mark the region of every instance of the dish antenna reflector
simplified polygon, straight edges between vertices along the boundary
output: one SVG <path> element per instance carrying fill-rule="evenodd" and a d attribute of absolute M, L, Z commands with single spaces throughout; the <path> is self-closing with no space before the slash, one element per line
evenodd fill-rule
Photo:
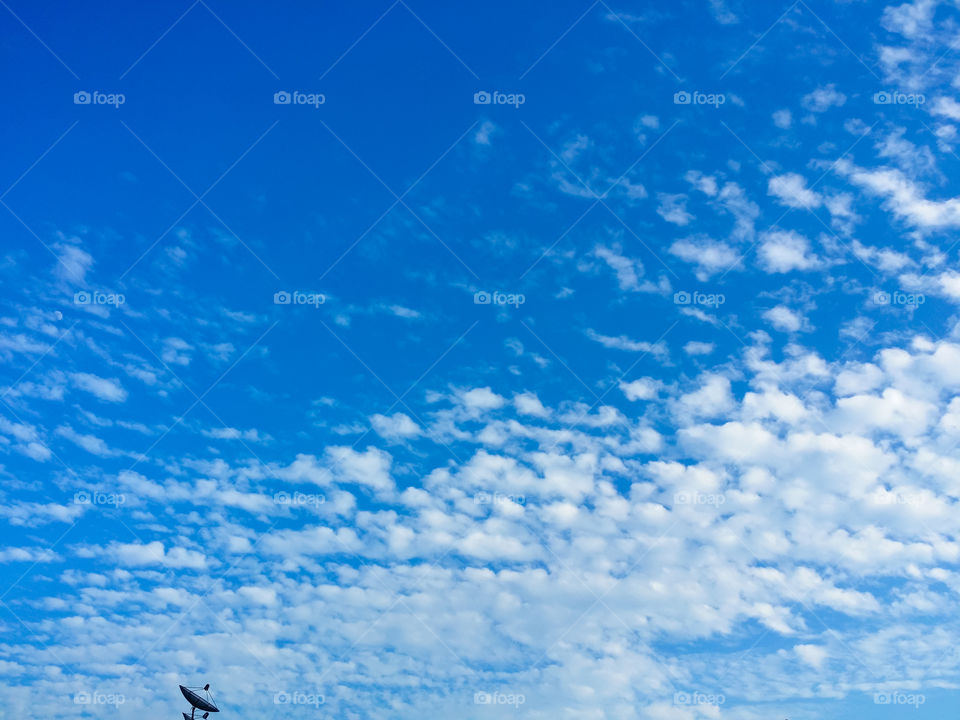
<path fill-rule="evenodd" d="M 185 720 L 195 720 L 195 712 L 200 709 L 203 713 L 202 718 L 205 720 L 211 712 L 220 712 L 209 692 L 210 684 L 206 684 L 201 688 L 198 687 L 192 688 L 181 685 L 179 687 L 184 697 L 192 707 L 191 714 L 182 713 Z"/>

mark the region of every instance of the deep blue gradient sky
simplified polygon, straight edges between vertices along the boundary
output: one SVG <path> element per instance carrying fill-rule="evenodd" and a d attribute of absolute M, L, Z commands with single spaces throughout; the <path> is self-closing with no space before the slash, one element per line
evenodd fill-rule
<path fill-rule="evenodd" d="M 0 138 L 0 478 L 0 718 L 175 717 L 184 704 L 175 686 L 211 684 L 228 717 L 700 719 L 952 717 L 958 679 L 960 361 L 957 166 L 960 27 L 956 2 L 927 0 L 891 6 L 857 1 L 515 2 L 224 3 L 53 5 L 5 1 L 0 8 Z M 276 103 L 278 92 L 323 97 L 316 104 Z M 483 92 L 519 101 L 482 103 Z"/>

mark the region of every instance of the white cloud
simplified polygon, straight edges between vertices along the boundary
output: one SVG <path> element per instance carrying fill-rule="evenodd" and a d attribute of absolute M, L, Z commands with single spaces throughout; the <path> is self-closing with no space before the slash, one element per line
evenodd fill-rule
<path fill-rule="evenodd" d="M 804 237 L 792 231 L 772 231 L 764 234 L 758 252 L 760 266 L 769 273 L 786 273 L 795 270 L 809 270 L 817 267 L 820 263 L 819 259 L 810 252 L 809 241 Z"/>
<path fill-rule="evenodd" d="M 164 363 L 185 366 L 190 364 L 191 360 L 189 353 L 193 348 L 190 344 L 178 337 L 169 337 L 164 340 L 161 358 Z"/>
<path fill-rule="evenodd" d="M 838 423 L 852 431 L 862 432 L 870 427 L 894 432 L 904 437 L 910 437 L 925 433 L 935 417 L 936 407 L 930 402 L 910 397 L 897 388 L 885 388 L 880 395 L 872 395 L 860 394 L 838 399 L 836 403 Z"/>
<path fill-rule="evenodd" d="M 685 344 L 683 349 L 688 355 L 695 356 L 709 355 L 714 352 L 715 347 L 714 343 L 698 341 L 690 341 Z"/>
<path fill-rule="evenodd" d="M 380 414 L 371 415 L 371 423 L 374 429 L 378 434 L 387 439 L 394 440 L 411 438 L 420 434 L 420 428 L 410 417 L 403 413 L 397 412 L 391 416 L 387 416 Z"/>
<path fill-rule="evenodd" d="M 776 126 L 781 129 L 789 129 L 792 124 L 792 115 L 790 109 L 781 109 L 774 112 L 772 116 L 773 121 Z"/>
<path fill-rule="evenodd" d="M 208 437 L 221 440 L 240 440 L 248 442 L 260 442 L 265 440 L 256 429 L 240 430 L 236 428 L 228 427 L 222 427 L 220 428 L 212 428 L 208 430 L 204 430 L 203 434 Z"/>
<path fill-rule="evenodd" d="M 588 136 L 579 133 L 575 138 L 564 143 L 563 148 L 560 154 L 563 160 L 568 164 L 576 160 L 590 145 L 590 140 Z"/>
<path fill-rule="evenodd" d="M 50 459 L 52 452 L 42 441 L 40 433 L 36 427 L 30 424 L 13 422 L 0 416 L 0 433 L 11 436 L 15 441 L 13 446 L 16 451 L 38 462 L 44 462 Z"/>
<path fill-rule="evenodd" d="M 663 357 L 667 354 L 666 346 L 661 342 L 652 343 L 645 341 L 636 341 L 624 336 L 619 336 L 615 337 L 602 335 L 589 328 L 586 333 L 589 338 L 603 345 L 604 347 L 632 352 L 650 353 L 657 357 Z"/>
<path fill-rule="evenodd" d="M 673 697 L 672 676 L 642 651 L 624 646 L 621 620 L 600 612 L 588 623 L 576 622 L 595 598 L 579 578 L 598 589 L 613 612 L 631 622 L 631 608 L 645 608 L 631 635 L 642 649 L 662 637 L 699 643 L 715 632 L 741 638 L 756 623 L 768 628 L 774 649 L 763 654 L 764 673 L 740 667 L 729 695 L 770 694 L 788 676 L 798 696 L 809 697 L 828 668 L 844 683 L 855 677 L 834 666 L 831 643 L 878 643 L 888 627 L 947 611 L 955 546 L 956 515 L 943 500 L 960 498 L 952 442 L 938 446 L 937 433 L 957 432 L 960 344 L 922 340 L 880 349 L 870 364 L 841 359 L 828 365 L 807 348 L 790 344 L 778 361 L 759 344 L 747 349 L 742 362 L 725 358 L 730 370 L 667 383 L 653 376 L 619 384 L 625 397 L 645 401 L 619 409 L 569 405 L 552 418 L 532 393 L 515 394 L 509 404 L 489 386 L 439 396 L 430 415 L 431 431 L 457 437 L 461 459 L 404 460 L 396 472 L 416 471 L 419 481 L 395 495 L 392 458 L 380 448 L 339 448 L 274 468 L 287 492 L 297 483 L 321 483 L 328 502 L 303 508 L 221 497 L 252 480 L 266 492 L 273 474 L 246 463 L 178 464 L 177 471 L 123 474 L 124 492 L 177 512 L 178 526 L 162 525 L 161 540 L 145 527 L 153 508 L 142 504 L 144 540 L 75 547 L 81 567 L 61 576 L 57 596 L 37 597 L 37 602 L 63 602 L 64 619 L 52 631 L 56 643 L 94 650 L 120 629 L 107 607 L 135 608 L 134 617 L 153 616 L 160 631 L 181 615 L 199 576 L 231 557 L 205 601 L 233 630 L 193 637 L 190 647 L 212 665 L 244 650 L 231 639 L 237 636 L 272 669 L 272 652 L 291 629 L 333 638 L 330 651 L 341 655 L 355 644 L 349 628 L 368 628 L 368 640 L 353 650 L 378 667 L 374 683 L 407 688 L 410 671 L 437 673 L 451 655 L 480 660 L 502 654 L 515 666 L 529 666 L 567 629 L 569 642 L 555 650 L 548 674 L 527 685 L 522 675 L 504 670 L 500 687 L 521 687 L 548 708 L 546 693 L 560 698 L 564 707 L 587 711 L 601 698 L 608 708 L 629 687 L 624 718 L 649 697 Z M 75 507 L 31 505 L 0 509 L 12 523 L 73 522 Z M 704 661 L 722 666 L 724 649 L 715 645 L 673 659 L 675 676 L 700 677 Z M 876 644 L 878 682 L 890 679 L 903 650 Z M 263 680 L 241 668 L 221 681 L 232 698 Z M 829 611 L 836 620 L 829 632 L 813 628 L 796 606 L 797 595 L 815 612 Z M 286 639 L 284 658 L 307 664 L 319 657 L 311 645 Z M 621 689 L 595 682 L 626 662 L 631 661 Z M 331 683 L 371 678 L 368 672 L 333 667 Z M 894 604 L 873 596 L 879 583 L 903 584 Z M 410 611 L 443 639 L 447 649 L 410 625 Z M 276 512 L 296 522 L 266 531 L 261 516 Z M 128 637 L 137 653 L 149 648 L 159 633 Z M 177 651 L 176 639 L 162 636 L 155 650 L 162 655 Z M 40 431 L 7 427 L 9 437 L 26 442 Z M 666 415 L 673 421 L 662 436 L 648 426 Z M 486 445 L 489 430 L 507 439 L 495 448 Z M 581 696 L 575 687 L 591 678 L 591 692 Z M 411 607 L 388 611 L 397 596 Z M 410 694 L 410 706 L 435 697 Z M 24 558 L 12 548 L 0 560 Z M 92 624 L 82 599 L 97 611 Z M 369 495 L 358 503 L 355 485 Z"/>
<path fill-rule="evenodd" d="M 941 200 L 931 200 L 926 198 L 924 189 L 918 184 L 911 180 L 899 169 L 885 168 L 870 170 L 860 168 L 847 161 L 840 161 L 836 167 L 837 172 L 847 177 L 855 184 L 871 194 L 885 198 L 887 208 L 897 216 L 913 225 L 925 228 L 941 229 L 960 226 L 960 198 L 954 197 Z"/>
<path fill-rule="evenodd" d="M 626 291 L 637 291 L 641 289 L 640 278 L 644 273 L 643 264 L 638 260 L 629 258 L 623 255 L 620 246 L 609 248 L 599 245 L 594 248 L 594 253 L 606 263 L 615 273 L 619 288 Z"/>
<path fill-rule="evenodd" d="M 722 25 L 732 25 L 740 22 L 739 18 L 730 8 L 727 4 L 726 0 L 709 0 L 710 11 L 715 20 Z"/>
<path fill-rule="evenodd" d="M 60 556 L 54 552 L 46 548 L 35 548 L 9 547 L 0 549 L 0 563 L 18 562 L 39 563 L 46 563 L 57 562 L 61 560 Z"/>
<path fill-rule="evenodd" d="M 857 241 L 853 241 L 852 246 L 853 253 L 864 262 L 874 266 L 885 273 L 896 273 L 914 264 L 909 255 L 886 248 L 868 247 Z"/>
<path fill-rule="evenodd" d="M 502 408 L 506 401 L 503 397 L 493 392 L 489 386 L 480 388 L 476 388 L 458 393 L 458 401 L 467 409 L 473 411 L 485 411 Z"/>
<path fill-rule="evenodd" d="M 541 418 L 545 418 L 549 417 L 550 413 L 543 405 L 537 395 L 531 392 L 526 392 L 514 396 L 514 404 L 517 412 L 523 415 L 531 416 Z"/>
<path fill-rule="evenodd" d="M 872 363 L 850 364 L 836 376 L 834 392 L 841 397 L 865 392 L 876 389 L 882 383 L 884 374 L 880 367 Z"/>
<path fill-rule="evenodd" d="M 745 190 L 735 182 L 726 182 L 719 191 L 717 198 L 724 209 L 734 217 L 735 223 L 731 236 L 736 241 L 751 240 L 755 233 L 755 222 L 760 214 L 760 207 L 748 198 Z"/>
<path fill-rule="evenodd" d="M 677 401 L 677 408 L 680 413 L 693 417 L 702 418 L 716 417 L 730 410 L 734 405 L 730 380 L 726 377 L 716 373 L 705 373 L 698 379 L 699 385 L 698 389 L 680 396 Z"/>
<path fill-rule="evenodd" d="M 946 149 L 911 125 L 926 109 L 875 108 L 861 86 L 834 118 L 790 133 L 770 126 L 768 107 L 748 143 L 779 170 L 763 176 L 742 147 L 729 158 L 671 133 L 637 167 L 637 176 L 672 199 L 631 203 L 644 192 L 636 181 L 619 184 L 612 196 L 639 233 L 665 227 L 656 212 L 682 221 L 688 202 L 696 229 L 650 239 L 681 276 L 675 289 L 694 290 L 690 275 L 716 278 L 758 248 L 758 266 L 778 274 L 806 268 L 823 272 L 768 277 L 754 269 L 710 283 L 729 298 L 723 309 L 671 305 L 661 269 L 655 297 L 646 297 L 640 245 L 608 241 L 617 225 L 605 211 L 590 215 L 525 279 L 543 335 L 584 382 L 582 386 L 556 361 L 541 370 L 516 313 L 495 312 L 435 368 L 430 361 L 472 322 L 473 305 L 443 302 L 463 285 L 429 263 L 391 264 L 396 281 L 413 282 L 429 322 L 396 322 L 406 292 L 373 298 L 357 283 L 352 303 L 328 316 L 367 314 L 344 338 L 366 363 L 398 384 L 431 370 L 402 413 L 362 386 L 365 371 L 306 313 L 287 314 L 212 394 L 235 427 L 209 429 L 210 416 L 200 407 L 140 459 L 194 400 L 117 322 L 117 312 L 93 316 L 70 306 L 62 279 L 45 289 L 22 253 L 0 260 L 14 293 L 0 321 L 0 357 L 17 376 L 50 351 L 7 396 L 0 428 L 1 519 L 8 531 L 0 561 L 20 583 L 8 599 L 50 650 L 10 633 L 0 663 L 9 713 L 61 719 L 65 697 L 84 688 L 125 693 L 138 715 L 161 717 L 170 710 L 168 692 L 154 687 L 165 667 L 222 668 L 213 688 L 227 705 L 270 716 L 278 689 L 322 691 L 331 717 L 480 717 L 474 691 L 524 692 L 527 702 L 512 714 L 559 718 L 693 720 L 726 716 L 863 715 L 863 698 L 901 683 L 906 662 L 918 687 L 949 686 L 960 541 L 960 332 L 948 306 L 960 298 L 949 232 L 951 182 L 927 162 L 922 143 L 948 168 Z M 228 362 L 270 327 L 269 298 L 230 283 L 195 283 L 161 255 L 136 270 L 137 302 L 123 308 L 123 321 L 153 339 L 171 338 L 162 351 L 201 390 L 220 375 L 205 361 Z M 566 116 L 536 129 L 550 145 L 575 137 L 562 151 L 598 190 L 650 147 L 655 121 L 635 108 L 598 124 Z M 510 282 L 579 214 L 569 198 L 545 192 L 526 162 L 514 166 L 526 208 L 549 220 L 538 237 L 468 247 L 465 259 L 495 282 Z M 918 1 L 886 14 L 888 26 L 915 38 L 900 66 L 925 71 L 949 46 L 953 8 Z M 442 236 L 478 219 L 507 229 L 511 214 L 479 217 L 484 208 L 438 177 L 436 196 L 424 195 L 416 211 Z M 846 129 L 862 131 L 879 116 L 912 127 L 906 136 L 859 144 L 820 186 L 783 168 L 826 167 L 850 146 L 839 117 L 855 109 Z M 423 227 L 404 213 L 390 214 L 354 261 L 360 268 Z M 777 200 L 796 207 L 826 207 L 841 243 L 806 213 L 789 214 L 801 235 L 758 232 L 781 214 Z M 511 143 L 546 158 L 531 136 L 479 129 L 460 160 L 489 163 L 483 142 Z M 917 311 L 869 304 L 874 289 L 926 292 L 931 300 Z M 821 27 L 815 32 L 772 32 L 763 44 L 800 40 L 856 63 Z M 950 96 L 956 61 L 949 52 L 929 75 L 930 97 Z M 120 509 L 72 502 L 78 485 L 127 495 Z M 675 704 L 675 691 L 725 692 L 725 707 Z M 861 173 L 889 172 L 904 180 L 898 195 L 871 190 Z M 648 9 L 621 20 L 656 38 L 658 14 Z M 217 257 L 260 267 L 239 248 L 213 237 Z M 588 64 L 597 77 L 625 62 L 617 53 L 599 53 Z M 827 75 L 834 55 L 802 68 L 811 90 Z M 317 347 L 335 347 L 329 372 L 313 375 Z M 127 400 L 117 367 L 142 381 L 133 403 Z M 171 631 L 202 593 L 187 636 Z M 434 170 L 476 180 L 470 167 L 443 162 Z M 203 256 L 202 224 L 187 250 L 188 259 Z M 233 318 L 221 309 L 228 302 L 261 310 Z M 850 648 L 870 659 L 869 673 L 850 659 Z M 750 644 L 767 634 L 745 659 L 729 651 Z M 239 441 L 261 441 L 255 458 Z M 84 231 L 101 246 L 104 230 Z M 861 2 L 854 16 L 878 13 Z M 576 135 L 575 120 L 595 139 Z"/>
<path fill-rule="evenodd" d="M 419 311 L 399 305 L 391 305 L 388 309 L 393 315 L 406 319 L 417 319 L 422 316 Z"/>
<path fill-rule="evenodd" d="M 0 416 L 0 432 L 10 435 L 20 441 L 30 441 L 35 440 L 40 436 L 35 426 L 25 423 L 17 423 Z"/>
<path fill-rule="evenodd" d="M 882 23 L 885 28 L 893 32 L 897 32 L 909 38 L 926 35 L 931 32 L 933 15 L 938 4 L 938 0 L 918 0 L 914 2 L 908 2 L 898 5 L 894 5 L 884 8 L 882 18 Z"/>
<path fill-rule="evenodd" d="M 737 267 L 740 263 L 740 254 L 737 250 L 726 243 L 702 236 L 696 236 L 675 241 L 669 248 L 670 254 L 696 266 L 698 279 L 704 280 L 715 274 Z"/>
<path fill-rule="evenodd" d="M 768 194 L 775 197 L 784 205 L 789 207 L 810 209 L 818 207 L 822 201 L 821 197 L 815 192 L 807 188 L 806 179 L 797 173 L 787 173 L 770 179 L 768 185 Z"/>
<path fill-rule="evenodd" d="M 46 462 L 52 455 L 52 451 L 45 445 L 39 442 L 28 442 L 15 445 L 15 449 L 25 455 L 38 462 Z"/>
<path fill-rule="evenodd" d="M 803 316 L 784 305 L 779 305 L 770 309 L 763 313 L 763 317 L 779 331 L 791 333 L 801 330 L 804 326 L 804 320 Z"/>
<path fill-rule="evenodd" d="M 488 120 L 481 124 L 474 136 L 474 142 L 477 144 L 487 146 L 491 145 L 492 138 L 497 130 L 497 128 L 495 124 Z"/>
<path fill-rule="evenodd" d="M 256 586 L 243 586 L 238 589 L 238 593 L 255 605 L 272 607 L 277 605 L 278 601 L 278 593 L 275 589 Z"/>
<path fill-rule="evenodd" d="M 653 115 L 642 115 L 639 121 L 642 126 L 648 128 L 653 129 L 657 129 L 660 127 L 660 123 L 658 117 Z"/>
<path fill-rule="evenodd" d="M 329 470 L 338 482 L 360 484 L 381 492 L 390 491 L 394 488 L 394 482 L 391 475 L 392 457 L 386 452 L 370 446 L 363 453 L 348 447 L 336 446 L 327 449 L 327 454 L 330 460 Z"/>
<path fill-rule="evenodd" d="M 628 383 L 620 382 L 619 386 L 628 400 L 634 401 L 639 400 L 650 400 L 656 398 L 661 383 L 653 378 L 641 378 Z"/>
<path fill-rule="evenodd" d="M 235 351 L 234 344 L 227 342 L 211 345 L 205 344 L 202 346 L 211 360 L 222 363 L 228 361 Z"/>
<path fill-rule="evenodd" d="M 802 100 L 804 107 L 813 112 L 818 113 L 824 112 L 832 107 L 840 107 L 844 105 L 846 101 L 846 96 L 841 92 L 837 90 L 835 84 L 831 83 L 823 87 L 819 88 L 804 96 Z"/>
<path fill-rule="evenodd" d="M 70 378 L 75 387 L 89 393 L 106 402 L 124 402 L 127 398 L 127 392 L 117 379 L 106 379 L 90 373 L 70 373 Z"/>
<path fill-rule="evenodd" d="M 84 288 L 87 282 L 86 275 L 94 263 L 93 257 L 83 249 L 75 245 L 64 243 L 60 243 L 55 246 L 57 261 L 54 267 L 54 273 L 61 280 L 77 288 Z"/>
<path fill-rule="evenodd" d="M 157 565 L 177 569 L 190 569 L 199 570 L 207 567 L 207 560 L 203 553 L 177 546 L 172 547 L 167 551 L 163 543 L 156 541 L 146 543 L 113 543 L 104 550 L 99 551 L 121 565 L 128 567 L 135 567 Z"/>
<path fill-rule="evenodd" d="M 691 170 L 685 174 L 684 179 L 695 188 L 709 197 L 715 197 L 719 192 L 717 180 L 714 176 L 704 175 L 701 171 Z"/>
<path fill-rule="evenodd" d="M 695 217 L 687 211 L 686 206 L 687 195 L 681 194 L 674 194 L 658 193 L 659 205 L 656 212 L 668 222 L 680 226 L 687 226 Z"/>
<path fill-rule="evenodd" d="M 947 117 L 953 120 L 960 120 L 960 102 L 950 97 L 944 97 L 942 96 L 935 99 L 932 104 L 931 112 L 936 115 Z"/>
<path fill-rule="evenodd" d="M 102 439 L 90 434 L 84 434 L 78 433 L 69 426 L 61 426 L 57 428 L 56 433 L 90 453 L 102 457 L 110 457 L 116 454 Z"/>
<path fill-rule="evenodd" d="M 824 203 L 831 214 L 831 221 L 833 226 L 842 232 L 849 234 L 861 219 L 853 210 L 854 196 L 849 193 L 838 193 L 824 198 Z"/>

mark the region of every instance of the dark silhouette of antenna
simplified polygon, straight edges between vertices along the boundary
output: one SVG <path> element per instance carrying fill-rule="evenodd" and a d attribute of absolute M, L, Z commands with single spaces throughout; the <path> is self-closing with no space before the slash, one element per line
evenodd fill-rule
<path fill-rule="evenodd" d="M 209 692 L 210 685 L 206 684 L 202 688 L 196 687 L 192 688 L 181 685 L 179 686 L 182 694 L 192 707 L 191 714 L 182 713 L 184 720 L 195 720 L 195 712 L 200 709 L 203 713 L 202 718 L 206 720 L 211 712 L 220 712 Z M 206 697 L 202 696 L 197 692 L 198 690 L 202 691 Z"/>

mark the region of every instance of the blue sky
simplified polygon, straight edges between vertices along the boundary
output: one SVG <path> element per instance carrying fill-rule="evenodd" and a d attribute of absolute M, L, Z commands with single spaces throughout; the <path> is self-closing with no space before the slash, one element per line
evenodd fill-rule
<path fill-rule="evenodd" d="M 953 711 L 958 669 L 960 361 L 957 171 L 960 19 L 956 2 L 609 2 L 451 4 L 425 1 L 265 5 L 197 3 L 57 7 L 2 2 L 0 234 L 0 476 L 0 658 L 1 718 L 174 717 L 185 705 L 175 686 L 211 684 L 226 717 L 485 718 L 948 718 Z"/>

